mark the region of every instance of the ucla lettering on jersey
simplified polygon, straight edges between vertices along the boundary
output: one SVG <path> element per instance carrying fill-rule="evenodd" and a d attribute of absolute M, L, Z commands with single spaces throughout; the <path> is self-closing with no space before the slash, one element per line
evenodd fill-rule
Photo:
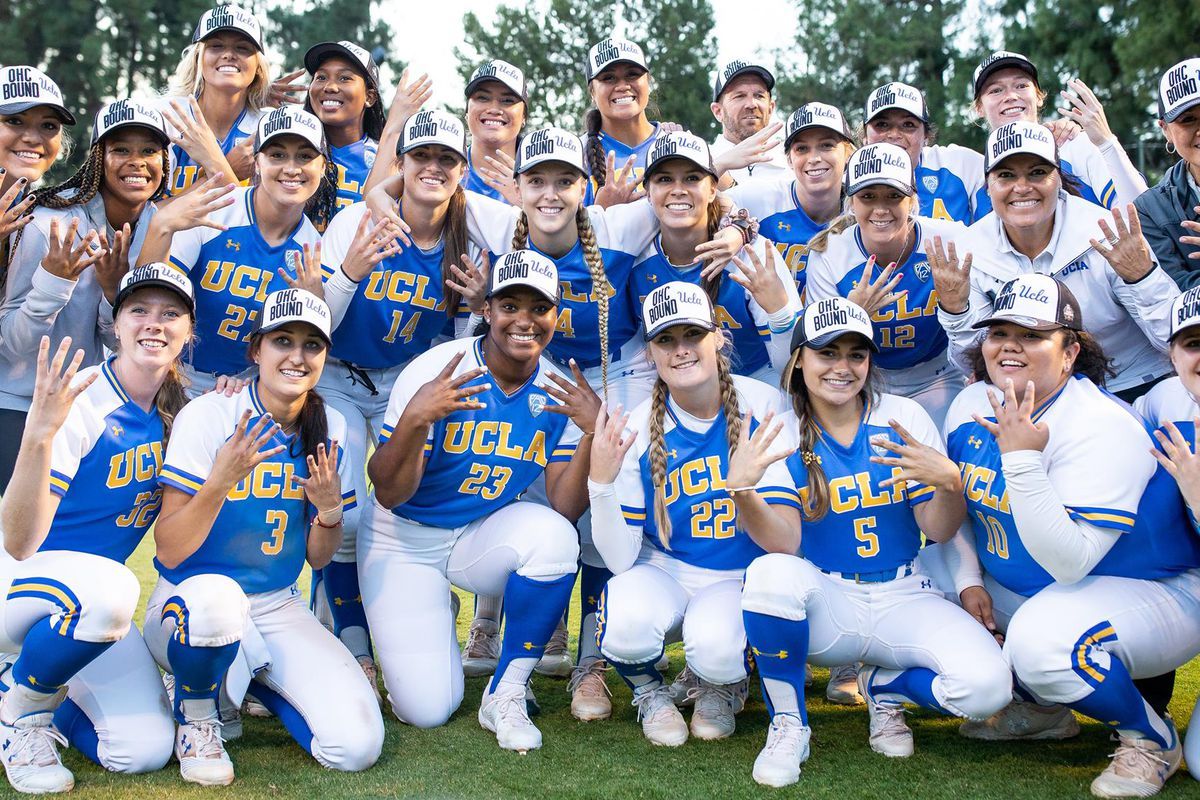
<path fill-rule="evenodd" d="M 363 192 L 369 173 L 376 159 L 379 144 L 375 141 L 365 136 L 361 140 L 341 147 L 332 147 L 330 151 L 337 175 L 336 190 L 336 204 L 335 213 L 363 199 Z"/>
<path fill-rule="evenodd" d="M 296 581 L 305 562 L 308 530 L 315 512 L 296 479 L 308 477 L 306 458 L 296 435 L 286 436 L 278 431 L 264 447 L 282 445 L 286 449 L 262 462 L 228 493 L 209 534 L 197 550 L 176 567 L 167 568 L 155 559 L 157 570 L 168 580 L 176 584 L 193 575 L 213 573 L 230 575 L 246 593 L 259 593 L 287 587 Z M 266 412 L 259 399 L 256 379 L 242 392 L 230 398 L 213 392 L 190 402 L 177 417 L 159 480 L 161 484 L 194 496 L 208 478 L 218 450 L 233 433 L 244 410 L 251 409 L 250 427 Z M 339 413 L 327 407 L 330 440 L 345 441 L 345 422 Z M 361 464 L 350 467 L 340 446 L 337 455 L 342 488 L 352 486 L 349 469 L 363 469 Z M 352 487 L 343 492 L 343 512 L 358 505 Z"/>
<path fill-rule="evenodd" d="M 281 268 L 294 277 L 303 257 L 303 245 L 315 245 L 321 238 L 310 221 L 304 216 L 285 240 L 276 246 L 268 244 L 257 227 L 253 206 L 255 188 L 236 189 L 232 195 L 235 203 L 214 213 L 213 219 L 228 227 L 225 231 L 203 227 L 177 233 L 172 242 L 170 262 L 189 275 L 196 292 L 196 333 L 203 345 L 187 351 L 192 366 L 198 371 L 216 374 L 235 374 L 247 369 L 246 345 L 257 324 L 262 304 L 268 293 L 283 284 L 277 272 Z"/>
<path fill-rule="evenodd" d="M 1147 429 L 1124 404 L 1078 375 L 1035 412 L 1033 422 L 1045 421 L 1052 434 L 1043 456 L 1051 483 L 1056 489 L 1070 518 L 1123 534 L 1090 574 L 1147 579 L 1165 577 L 1200 565 L 1200 545 L 1192 531 L 1176 483 L 1160 466 L 1142 460 L 1135 466 L 1148 476 L 1148 481 L 1134 480 L 1122 471 L 1134 466 L 1126 462 L 1148 452 L 1152 440 Z M 1031 596 L 1054 581 L 1027 550 L 1014 520 L 999 448 L 991 434 L 971 417 L 973 413 L 995 422 L 985 393 L 990 384 L 982 383 L 967 387 L 952 406 L 947 419 L 947 452 L 962 472 L 970 522 L 981 564 L 1001 584 L 1020 595 Z M 1087 469 L 1071 461 L 1072 457 L 1087 462 Z M 1081 447 L 1081 436 L 1091 440 Z"/>
<path fill-rule="evenodd" d="M 547 406 L 558 403 L 539 387 L 552 367 L 544 359 L 529 380 L 511 395 L 502 391 L 485 373 L 465 386 L 492 383 L 491 388 L 475 396 L 486 408 L 454 412 L 432 426 L 424 446 L 425 466 L 420 485 L 411 499 L 391 510 L 397 515 L 432 527 L 455 528 L 473 521 L 516 499 L 540 476 L 549 463 L 572 459 L 581 433 L 566 416 L 549 412 Z M 403 370 L 394 387 L 378 444 L 383 445 L 390 437 L 413 393 L 437 375 L 457 352 L 466 353 L 456 370 L 457 375 L 483 365 L 482 336 L 447 342 L 418 357 Z"/>
<path fill-rule="evenodd" d="M 163 460 L 163 425 L 156 408 L 145 411 L 129 398 L 113 371 L 111 360 L 80 373 L 77 381 L 97 371 L 101 375 L 76 400 L 62 428 L 56 434 L 52 444 L 50 491 L 61 498 L 48 534 L 39 550 L 66 550 L 103 556 L 122 563 L 132 554 L 156 518 L 162 501 L 157 477 Z"/>
<path fill-rule="evenodd" d="M 941 439 L 927 413 L 911 400 L 886 394 L 864 411 L 862 422 L 852 443 L 844 445 L 825 433 L 820 436 L 813 450 L 829 485 L 830 509 L 819 521 L 803 521 L 803 549 L 805 558 L 820 568 L 832 572 L 863 573 L 898 569 L 915 558 L 922 544 L 921 532 L 912 508 L 933 498 L 934 488 L 915 482 L 903 482 L 881 489 L 880 483 L 895 476 L 900 469 L 870 462 L 872 456 L 888 454 L 887 450 L 873 441 L 881 437 L 901 445 L 903 440 L 887 422 L 895 418 L 921 442 L 941 450 Z M 798 451 L 787 458 L 787 467 L 803 500 L 807 502 L 809 487 L 808 469 Z M 798 419 L 790 412 L 783 417 L 785 427 L 794 437 L 798 431 Z"/>

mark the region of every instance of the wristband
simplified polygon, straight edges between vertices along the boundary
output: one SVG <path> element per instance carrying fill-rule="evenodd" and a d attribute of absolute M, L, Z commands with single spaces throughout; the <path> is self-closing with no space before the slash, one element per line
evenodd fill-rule
<path fill-rule="evenodd" d="M 759 220 L 749 215 L 748 209 L 742 208 L 732 215 L 726 215 L 721 218 L 718 227 L 718 231 L 731 227 L 737 228 L 742 237 L 744 246 L 752 243 L 757 239 L 759 228 Z"/>
<path fill-rule="evenodd" d="M 324 511 L 318 510 L 316 515 L 314 515 L 312 522 L 321 528 L 330 529 L 337 528 L 343 524 L 344 514 L 340 513 L 336 521 L 330 524 L 323 522 L 321 518 L 321 514 L 326 513 L 331 513 L 335 511 L 341 512 L 340 506 Z"/>
<path fill-rule="evenodd" d="M 726 487 L 726 491 L 730 496 L 735 496 L 739 493 L 752 493 L 756 491 L 756 486 L 747 486 L 745 487 Z"/>

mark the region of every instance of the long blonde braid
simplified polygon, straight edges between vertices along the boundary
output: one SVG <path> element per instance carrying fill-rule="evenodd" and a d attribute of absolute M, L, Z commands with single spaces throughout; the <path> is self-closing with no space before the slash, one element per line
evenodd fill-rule
<path fill-rule="evenodd" d="M 608 322 L 611 285 L 608 281 L 601 253 L 586 208 L 581 204 L 577 211 L 576 218 L 578 234 L 583 247 L 584 256 L 591 275 L 593 296 L 596 296 L 601 352 L 601 360 L 603 396 L 607 399 L 607 381 L 610 362 Z"/>
<path fill-rule="evenodd" d="M 512 251 L 526 249 L 528 241 L 528 231 L 529 227 L 527 214 L 522 210 L 517 220 L 511 245 Z"/>
<path fill-rule="evenodd" d="M 669 541 L 671 534 L 671 526 L 666 507 L 667 459 L 664 432 L 667 396 L 667 386 L 660 376 L 656 381 L 652 391 L 652 403 L 649 424 L 649 440 L 648 456 L 654 490 L 653 512 L 659 540 L 664 548 L 669 549 Z"/>
<path fill-rule="evenodd" d="M 724 352 L 718 351 L 717 356 L 718 377 L 723 414 L 726 422 L 727 432 L 728 456 L 732 457 L 737 448 L 743 422 L 736 390 L 732 377 L 730 359 Z"/>

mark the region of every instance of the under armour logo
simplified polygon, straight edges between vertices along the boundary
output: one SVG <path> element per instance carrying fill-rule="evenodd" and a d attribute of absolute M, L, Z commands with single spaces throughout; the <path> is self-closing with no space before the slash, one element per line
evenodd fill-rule
<path fill-rule="evenodd" d="M 777 229 L 781 231 L 790 231 L 792 226 L 788 223 L 780 220 L 777 224 Z"/>
<path fill-rule="evenodd" d="M 982 440 L 972 435 L 968 439 L 968 444 L 972 446 L 977 449 L 982 445 Z"/>
<path fill-rule="evenodd" d="M 111 428 L 112 435 L 119 437 L 124 433 L 124 429 L 118 424 L 114 424 Z"/>
<path fill-rule="evenodd" d="M 678 454 L 676 449 L 672 449 L 666 452 L 667 457 L 672 458 L 677 458 Z"/>
<path fill-rule="evenodd" d="M 339 597 L 335 597 L 333 603 L 334 601 L 334 605 L 339 607 L 342 606 L 345 601 L 341 598 Z"/>
<path fill-rule="evenodd" d="M 922 580 L 921 584 L 921 588 L 927 589 L 932 588 L 932 580 Z"/>
<path fill-rule="evenodd" d="M 647 277 L 648 280 L 653 283 L 657 283 L 658 279 L 657 275 L 655 274 L 648 274 Z"/>
<path fill-rule="evenodd" d="M 528 651 L 534 650 L 534 646 L 532 642 L 526 642 L 521 646 Z"/>
<path fill-rule="evenodd" d="M 233 249 L 236 251 L 240 252 L 241 247 L 241 243 L 236 241 L 231 238 L 227 238 L 225 247 L 228 249 Z"/>

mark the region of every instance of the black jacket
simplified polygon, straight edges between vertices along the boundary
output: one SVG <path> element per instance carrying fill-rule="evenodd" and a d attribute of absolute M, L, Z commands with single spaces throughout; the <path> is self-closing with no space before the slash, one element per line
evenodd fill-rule
<path fill-rule="evenodd" d="M 1200 215 L 1194 210 L 1196 204 L 1187 179 L 1187 163 L 1180 159 L 1164 176 L 1161 182 L 1138 197 L 1135 202 L 1144 234 L 1160 264 L 1184 291 L 1200 284 L 1200 258 L 1188 259 L 1188 253 L 1200 253 L 1200 248 L 1181 244 L 1178 237 L 1185 235 L 1200 235 L 1187 230 L 1180 224 L 1182 220 L 1200 221 Z"/>

